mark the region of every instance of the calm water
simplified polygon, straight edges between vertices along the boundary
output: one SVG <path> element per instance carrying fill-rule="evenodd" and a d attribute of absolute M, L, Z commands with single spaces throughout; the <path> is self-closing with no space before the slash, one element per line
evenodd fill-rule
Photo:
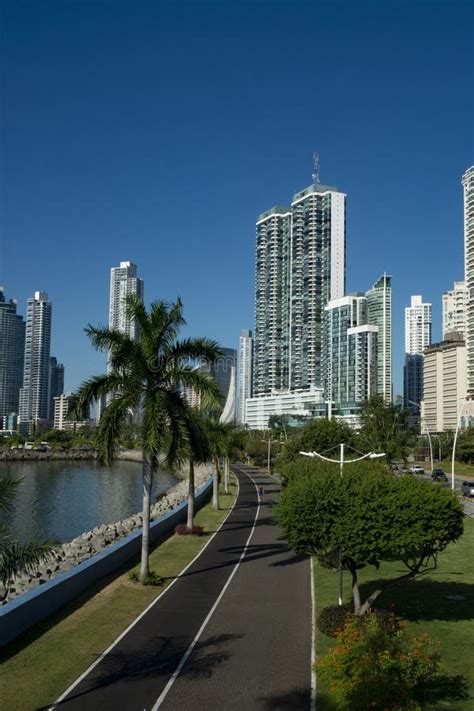
<path fill-rule="evenodd" d="M 37 535 L 65 542 L 103 523 L 112 523 L 141 510 L 142 498 L 141 465 L 133 462 L 116 461 L 111 468 L 103 467 L 94 462 L 0 462 L 0 477 L 8 476 L 21 480 L 12 513 L 2 518 L 9 526 L 11 532 L 22 541 Z M 155 478 L 154 499 L 177 482 L 170 474 L 160 472 Z"/>

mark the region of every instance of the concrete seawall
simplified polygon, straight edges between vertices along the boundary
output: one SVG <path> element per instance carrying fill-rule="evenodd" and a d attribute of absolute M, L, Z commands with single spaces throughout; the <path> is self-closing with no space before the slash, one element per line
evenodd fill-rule
<path fill-rule="evenodd" d="M 73 600 L 89 586 L 106 576 L 116 571 L 141 551 L 141 530 L 137 530 L 88 559 L 36 588 L 25 593 L 0 608 L 0 647 L 5 645 L 33 625 L 49 616 L 57 610 Z M 186 519 L 188 502 L 184 501 L 151 523 L 150 528 L 150 537 L 152 544 L 170 534 L 176 525 Z M 196 490 L 196 511 L 210 499 L 212 491 L 212 477 Z"/>

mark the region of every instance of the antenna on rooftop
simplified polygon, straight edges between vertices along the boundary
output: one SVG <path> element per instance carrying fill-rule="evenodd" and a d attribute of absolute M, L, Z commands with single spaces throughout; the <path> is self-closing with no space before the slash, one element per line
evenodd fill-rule
<path fill-rule="evenodd" d="M 313 183 L 318 184 L 320 183 L 320 160 L 319 153 L 313 153 L 313 171 L 312 175 Z"/>

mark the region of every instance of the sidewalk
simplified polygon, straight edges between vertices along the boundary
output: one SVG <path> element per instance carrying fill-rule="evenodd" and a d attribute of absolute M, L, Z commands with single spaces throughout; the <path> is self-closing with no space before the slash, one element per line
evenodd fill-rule
<path fill-rule="evenodd" d="M 285 546 L 271 520 L 271 505 L 278 486 L 272 479 L 250 468 L 238 467 L 233 469 L 239 480 L 240 490 L 236 505 L 223 526 L 204 551 L 171 588 L 70 692 L 58 705 L 58 709 L 148 711 L 160 708 L 169 710 L 186 706 L 187 710 L 240 709 L 310 709 L 311 606 L 309 561 L 297 559 Z M 266 489 L 259 506 L 257 490 L 250 476 Z"/>

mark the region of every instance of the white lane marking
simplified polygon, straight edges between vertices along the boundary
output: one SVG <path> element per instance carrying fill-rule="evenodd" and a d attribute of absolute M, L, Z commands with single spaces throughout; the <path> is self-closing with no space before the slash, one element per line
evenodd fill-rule
<path fill-rule="evenodd" d="M 83 674 L 78 677 L 48 709 L 48 711 L 54 711 L 57 705 L 63 701 L 78 685 L 83 679 L 87 677 L 90 673 L 109 653 L 126 635 L 149 611 L 170 589 L 173 585 L 188 569 L 199 557 L 204 551 L 223 526 L 234 509 L 237 502 L 240 490 L 239 480 L 235 476 L 237 483 L 237 494 L 233 505 L 222 522 L 203 547 L 197 554 L 185 567 L 173 581 L 168 585 L 166 589 L 157 596 L 145 609 L 112 643 L 86 670 Z"/>
<path fill-rule="evenodd" d="M 160 707 L 180 673 L 198 641 L 217 608 L 239 567 L 245 555 L 256 526 L 260 509 L 260 499 L 257 486 L 254 479 L 246 471 L 242 472 L 252 480 L 257 492 L 257 500 L 258 504 L 256 513 L 252 528 L 241 555 L 219 595 L 190 645 L 181 659 L 176 669 L 154 705 L 151 711 L 157 711 Z"/>
<path fill-rule="evenodd" d="M 317 681 L 315 668 L 314 666 L 316 661 L 315 648 L 316 624 L 316 606 L 314 582 L 314 560 L 312 556 L 310 559 L 310 564 L 311 602 L 312 606 L 311 625 L 312 629 L 311 636 L 311 703 L 310 705 L 311 711 L 316 711 L 316 703 Z"/>

